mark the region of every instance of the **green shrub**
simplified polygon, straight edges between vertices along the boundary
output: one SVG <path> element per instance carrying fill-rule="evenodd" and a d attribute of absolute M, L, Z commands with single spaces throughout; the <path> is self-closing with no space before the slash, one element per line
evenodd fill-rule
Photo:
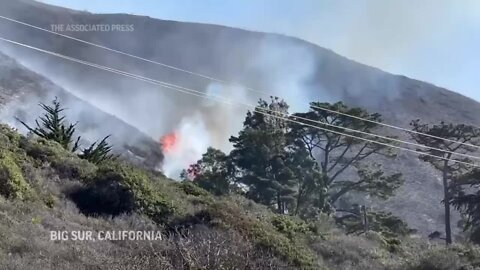
<path fill-rule="evenodd" d="M 369 231 L 364 235 L 366 239 L 373 241 L 374 241 L 382 246 L 381 247 L 388 251 L 389 252 L 396 252 L 401 250 L 402 246 L 402 242 L 399 237 L 394 236 L 387 234 L 383 232 Z"/>
<path fill-rule="evenodd" d="M 421 253 L 418 256 L 414 261 L 403 267 L 403 269 L 414 270 L 456 270 L 469 269 L 467 268 L 463 268 L 463 265 L 458 254 L 450 249 L 440 248 L 434 248 Z"/>
<path fill-rule="evenodd" d="M 56 203 L 56 199 L 52 194 L 48 194 L 43 200 L 45 204 L 48 208 L 54 208 L 54 207 Z"/>
<path fill-rule="evenodd" d="M 419 248 L 418 243 L 416 244 L 418 245 L 410 247 L 410 250 L 404 256 L 400 264 L 398 264 L 391 269 L 400 270 L 471 270 L 480 269 L 480 249 L 476 246 L 454 244 L 447 247 L 442 245 L 430 247 Z"/>
<path fill-rule="evenodd" d="M 301 220 L 296 220 L 293 217 L 284 215 L 277 215 L 273 218 L 272 223 L 272 225 L 280 232 L 284 234 L 291 239 L 295 237 L 295 235 L 299 233 L 304 234 L 312 233 L 312 231 L 308 224 Z"/>
<path fill-rule="evenodd" d="M 56 170 L 60 177 L 64 178 L 87 179 L 91 178 L 95 174 L 96 166 L 88 161 L 80 159 L 77 155 L 66 150 L 58 143 L 40 138 L 41 139 L 31 139 L 25 140 L 21 143 L 21 147 L 26 151 L 27 155 L 40 162 L 47 162 Z"/>
<path fill-rule="evenodd" d="M 297 239 L 290 239 L 283 234 L 278 232 L 274 226 L 266 220 L 262 220 L 251 216 L 238 206 L 226 200 L 218 200 L 207 207 L 204 211 L 200 212 L 197 220 L 210 223 L 208 225 L 219 227 L 226 229 L 233 229 L 249 239 L 258 247 L 272 252 L 289 263 L 307 269 L 314 268 L 315 262 L 315 257 L 312 251 L 303 243 Z"/>
<path fill-rule="evenodd" d="M 206 196 L 204 197 L 210 196 L 210 193 L 204 189 L 193 183 L 191 181 L 185 180 L 186 181 L 182 181 L 179 185 L 180 187 L 186 194 L 194 196 Z"/>
<path fill-rule="evenodd" d="M 0 133 L 3 138 L 5 139 L 1 139 L 0 142 L 2 145 L 2 147 L 7 146 L 5 145 L 15 146 L 15 147 L 19 145 L 21 140 L 22 140 L 23 136 L 14 129 L 4 124 L 0 124 Z"/>
<path fill-rule="evenodd" d="M 115 161 L 110 161 L 99 166 L 95 176 L 89 179 L 86 185 L 86 189 L 81 191 L 73 197 L 79 205 L 86 212 L 90 212 L 93 214 L 105 214 L 114 215 L 135 210 L 147 215 L 155 221 L 161 223 L 165 222 L 167 217 L 174 213 L 175 210 L 172 204 L 164 198 L 161 195 L 155 188 L 148 174 L 144 171 L 124 163 Z"/>
<path fill-rule="evenodd" d="M 91 182 L 84 187 L 71 192 L 70 197 L 76 204 L 80 211 L 84 214 L 90 216 L 104 215 L 111 216 L 117 216 L 125 213 L 129 213 L 135 210 L 135 200 L 133 192 L 121 181 L 108 179 L 98 179 L 100 180 Z"/>
<path fill-rule="evenodd" d="M 31 193 L 30 187 L 23 177 L 22 171 L 14 157 L 14 155 L 10 152 L 4 151 L 0 151 L 0 194 L 7 198 L 11 198 L 26 199 Z"/>
<path fill-rule="evenodd" d="M 393 256 L 379 247 L 382 245 L 377 240 L 373 241 L 360 236 L 346 235 L 339 231 L 338 232 L 328 236 L 326 239 L 318 241 L 312 241 L 311 245 L 313 249 L 317 254 L 329 267 L 328 269 L 382 270 L 389 269 L 393 269 L 397 270 L 397 268 L 387 268 L 386 265 L 388 259 Z M 380 236 L 376 233 L 373 233 L 377 236 Z"/>
<path fill-rule="evenodd" d="M 463 245 L 452 245 L 451 248 L 453 250 L 459 254 L 459 256 L 473 266 L 473 267 L 480 268 L 480 247 L 477 245 L 472 245 L 467 244 Z"/>
<path fill-rule="evenodd" d="M 29 162 L 29 161 L 25 152 L 20 146 L 21 142 L 26 139 L 15 130 L 5 125 L 0 124 L 0 151 L 6 152 L 10 153 L 17 163 Z"/>
<path fill-rule="evenodd" d="M 254 223 L 252 226 L 251 236 L 257 245 L 271 251 L 278 256 L 279 256 L 288 262 L 293 264 L 302 268 L 314 269 L 315 261 L 315 256 L 311 250 L 306 245 L 297 242 L 293 239 L 290 239 L 281 234 L 279 234 L 262 223 Z"/>

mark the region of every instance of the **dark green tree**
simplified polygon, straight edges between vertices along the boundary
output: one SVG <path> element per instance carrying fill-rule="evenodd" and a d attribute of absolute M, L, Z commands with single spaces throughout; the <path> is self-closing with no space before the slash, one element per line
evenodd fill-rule
<path fill-rule="evenodd" d="M 238 189 L 233 178 L 234 173 L 233 170 L 234 168 L 228 156 L 220 150 L 209 147 L 207 151 L 197 163 L 190 165 L 188 169 L 182 172 L 181 177 L 184 181 L 192 181 L 199 186 L 208 191 L 216 195 L 226 195 Z"/>
<path fill-rule="evenodd" d="M 375 133 L 378 124 L 358 119 L 363 118 L 377 122 L 381 121 L 380 114 L 371 114 L 360 108 L 350 108 L 341 102 L 333 104 L 313 102 L 310 109 L 307 113 L 298 113 L 294 114 L 297 120 L 311 125 L 292 124 L 292 132 L 298 143 L 303 144 L 312 159 L 318 162 L 328 190 L 330 204 L 334 205 L 344 195 L 353 191 L 362 192 L 382 198 L 386 198 L 392 195 L 395 189 L 404 184 L 401 174 L 386 175 L 378 163 L 368 167 L 365 162 L 369 157 L 380 155 L 389 158 L 395 157 L 394 153 L 386 146 L 334 133 L 339 132 L 386 143 L 393 143 L 389 140 L 371 137 L 347 130 L 348 129 L 371 133 Z M 349 169 L 357 173 L 358 178 L 345 177 L 345 173 Z M 348 116 L 335 113 L 336 111 L 359 118 L 353 118 Z M 311 126 L 316 126 L 326 129 L 322 130 Z M 326 111 L 319 108 L 326 108 Z M 310 122 L 304 119 L 312 120 Z"/>
<path fill-rule="evenodd" d="M 472 126 L 461 124 L 448 124 L 441 122 L 435 125 L 422 124 L 419 119 L 411 122 L 412 130 L 416 132 L 411 134 L 412 138 L 418 143 L 431 148 L 429 149 L 417 149 L 430 156 L 422 155 L 419 156 L 420 159 L 431 164 L 431 165 L 442 173 L 442 177 L 444 197 L 443 201 L 445 216 L 445 239 L 447 244 L 452 244 L 450 212 L 450 206 L 453 193 L 457 192 L 461 186 L 455 180 L 460 176 L 471 170 L 470 166 L 452 161 L 453 153 L 460 153 L 465 154 L 473 151 L 476 149 L 464 144 L 478 141 L 480 134 L 480 130 Z M 457 159 L 466 162 L 472 162 L 467 158 L 459 158 Z M 419 133 L 427 134 L 432 136 L 425 136 Z"/>
<path fill-rule="evenodd" d="M 286 213 L 291 209 L 295 202 L 296 184 L 294 173 L 291 168 L 292 154 L 288 149 L 288 142 L 287 135 L 289 126 L 287 121 L 282 118 L 288 111 L 288 106 L 284 101 L 277 98 L 272 98 L 272 102 L 268 104 L 265 100 L 260 100 L 256 110 L 252 112 L 248 112 L 244 124 L 244 128 L 240 131 L 238 136 L 232 136 L 229 141 L 233 143 L 234 148 L 230 155 L 237 169 L 239 181 L 248 187 L 248 191 L 247 196 L 256 201 L 266 205 L 273 206 L 282 214 Z"/>
<path fill-rule="evenodd" d="M 36 135 L 40 137 L 48 140 L 52 140 L 57 142 L 64 148 L 73 152 L 75 152 L 79 147 L 80 136 L 76 138 L 74 143 L 74 136 L 76 123 L 74 124 L 66 124 L 65 116 L 60 114 L 66 109 L 61 107 L 60 103 L 56 97 L 52 102 L 52 106 L 41 103 L 39 105 L 45 112 L 43 116 L 39 117 L 39 119 L 35 120 L 36 125 L 37 126 L 33 128 L 24 122 L 17 118 L 17 120 L 27 128 L 31 132 Z"/>
<path fill-rule="evenodd" d="M 293 174 L 294 172 L 297 187 L 296 192 L 295 205 L 295 209 L 292 214 L 298 215 L 304 219 L 316 218 L 320 213 L 331 213 L 331 206 L 328 201 L 328 190 L 325 184 L 325 179 L 322 174 L 316 161 L 310 158 L 308 152 L 302 144 L 298 145 L 294 144 L 295 140 L 291 140 L 293 144 L 290 148 L 291 152 L 291 166 Z"/>
<path fill-rule="evenodd" d="M 81 137 L 79 135 L 74 142 L 74 140 L 77 123 L 73 124 L 67 123 L 66 116 L 61 114 L 66 110 L 61 105 L 58 99 L 56 97 L 52 102 L 52 106 L 41 103 L 38 105 L 45 111 L 44 115 L 35 120 L 36 126 L 34 128 L 30 126 L 23 121 L 17 118 L 17 120 L 31 132 L 39 137 L 57 142 L 64 148 L 72 152 L 76 152 L 80 146 L 80 141 Z M 104 161 L 116 159 L 117 156 L 111 154 L 112 147 L 108 144 L 107 139 L 111 136 L 107 136 L 99 142 L 95 142 L 83 150 L 78 156 L 81 158 L 97 164 Z"/>
<path fill-rule="evenodd" d="M 477 244 L 480 244 L 480 169 L 476 168 L 461 176 L 456 179 L 457 185 L 463 185 L 468 187 L 468 189 L 456 189 L 456 192 L 452 193 L 451 202 L 454 207 L 461 212 L 465 220 L 464 227 L 464 231 L 468 233 L 471 241 Z"/>

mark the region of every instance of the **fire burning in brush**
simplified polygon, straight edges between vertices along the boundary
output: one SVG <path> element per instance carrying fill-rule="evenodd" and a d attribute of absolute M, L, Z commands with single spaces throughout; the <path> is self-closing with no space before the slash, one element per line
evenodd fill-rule
<path fill-rule="evenodd" d="M 172 132 L 162 137 L 160 141 L 161 141 L 162 149 L 164 152 L 165 153 L 171 153 L 175 151 L 178 147 L 179 136 L 178 135 L 176 132 Z"/>
<path fill-rule="evenodd" d="M 199 114 L 191 117 L 182 119 L 178 126 L 168 133 L 161 137 L 160 141 L 164 158 L 161 169 L 163 173 L 167 176 L 178 180 L 183 169 L 187 169 L 190 165 L 195 163 L 207 149 L 210 144 L 211 146 L 210 134 L 203 122 L 203 120 Z"/>

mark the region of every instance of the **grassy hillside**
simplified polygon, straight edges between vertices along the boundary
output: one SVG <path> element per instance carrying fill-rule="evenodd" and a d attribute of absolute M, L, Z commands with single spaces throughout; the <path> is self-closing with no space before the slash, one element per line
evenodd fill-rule
<path fill-rule="evenodd" d="M 326 217 L 309 224 L 289 216 L 275 214 L 267 208 L 239 196 L 216 197 L 190 182 L 175 182 L 156 172 L 148 171 L 117 161 L 96 166 L 66 151 L 57 143 L 33 138 L 26 138 L 3 124 L 0 128 L 0 269 L 296 269 L 479 269 L 480 265 L 480 249 L 468 246 L 457 245 L 447 248 L 423 242 L 414 238 L 407 238 L 391 241 L 374 232 L 368 233 L 364 236 L 347 236 Z M 161 230 L 164 239 L 156 241 L 50 241 L 50 231 L 73 231 L 77 230 L 97 231 L 138 230 Z"/>

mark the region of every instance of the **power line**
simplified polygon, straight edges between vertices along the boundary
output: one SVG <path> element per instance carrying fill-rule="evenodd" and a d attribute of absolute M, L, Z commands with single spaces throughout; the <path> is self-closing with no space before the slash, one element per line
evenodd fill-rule
<path fill-rule="evenodd" d="M 472 144 L 460 142 L 450 139 L 437 136 L 412 130 L 405 128 L 384 123 L 356 116 L 333 110 L 326 108 L 318 106 L 311 106 L 309 107 L 314 108 L 341 115 L 368 122 L 376 124 L 395 129 L 407 132 L 432 138 L 446 141 L 454 143 L 471 147 L 478 148 L 480 149 L 480 146 Z"/>
<path fill-rule="evenodd" d="M 238 83 L 230 82 L 195 72 L 180 68 L 160 62 L 152 60 L 114 49 L 101 45 L 77 38 L 46 29 L 24 22 L 0 15 L 0 18 L 29 27 L 79 42 L 93 46 L 113 52 L 139 60 L 158 65 L 171 69 L 213 81 L 223 84 L 232 84 L 241 85 Z M 311 108 L 317 109 L 341 115 L 364 121 L 410 133 L 446 141 L 461 145 L 463 145 L 480 149 L 480 146 L 468 143 L 460 142 L 454 140 L 416 131 L 401 127 L 376 121 L 369 119 L 352 115 L 323 107 L 309 104 Z M 248 87 L 244 87 L 246 90 L 266 96 L 270 96 L 271 94 Z"/>
<path fill-rule="evenodd" d="M 233 103 L 228 100 L 218 96 L 207 94 L 197 90 L 190 89 L 172 84 L 166 84 L 164 82 L 123 71 L 85 61 L 46 50 L 0 37 L 0 40 L 16 45 L 31 49 L 51 55 L 71 61 L 124 76 L 157 85 L 177 91 L 195 96 L 213 100 L 233 106 L 237 106 L 241 105 L 256 109 L 255 112 L 276 118 L 325 131 L 339 135 L 357 139 L 372 143 L 397 149 L 411 152 L 422 155 L 455 162 L 461 164 L 467 165 L 475 167 L 480 167 L 479 165 L 455 159 L 447 158 L 425 153 L 415 150 L 385 143 L 340 132 L 294 120 L 290 118 L 286 117 L 269 114 L 258 110 L 256 106 L 236 103 Z M 441 151 L 445 153 L 458 154 L 458 153 L 442 150 Z M 261 108 L 262 110 L 277 113 L 279 112 Z M 332 125 L 338 128 L 343 128 L 338 126 Z M 368 134 L 372 136 L 375 134 Z M 325 123 L 319 122 L 321 124 Z"/>

